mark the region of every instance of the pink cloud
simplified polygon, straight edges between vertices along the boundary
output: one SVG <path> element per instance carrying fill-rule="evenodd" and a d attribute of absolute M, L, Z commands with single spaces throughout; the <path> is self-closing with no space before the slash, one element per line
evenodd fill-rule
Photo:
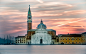
<path fill-rule="evenodd" d="M 34 8 L 32 8 L 32 20 L 33 29 L 36 29 L 37 25 L 40 24 L 41 18 L 42 16 L 43 22 L 47 27 L 47 29 L 53 29 L 57 31 L 57 34 L 62 34 L 66 33 L 64 34 L 71 33 L 81 33 L 86 31 L 86 27 L 84 23 L 86 23 L 86 18 L 84 18 L 86 16 L 83 16 L 83 18 L 80 17 L 76 18 L 73 17 L 76 16 L 80 16 L 86 14 L 86 10 L 72 10 L 68 11 L 68 9 L 73 7 L 73 5 L 69 4 L 60 3 L 54 2 L 47 2 L 49 3 L 44 3 L 40 5 L 44 5 L 40 7 L 39 8 L 40 4 L 36 6 L 37 9 L 39 9 L 35 12 L 34 10 L 33 12 Z M 27 31 L 27 27 L 26 29 L 27 25 L 27 12 L 21 12 L 17 10 L 10 10 L 6 11 L 8 10 L 0 12 L 0 15 L 5 17 L 0 17 L 4 19 L 2 20 L 0 20 L 0 22 L 4 22 L 6 21 L 6 23 L 9 22 L 7 23 L 11 25 L 6 25 L 7 24 L 3 23 L 4 25 L 2 28 L 4 29 L 5 27 L 7 29 L 12 27 L 12 29 L 10 30 L 8 30 L 4 33 L 17 33 L 22 31 L 26 32 L 24 31 Z M 73 16 L 68 18 L 69 17 L 66 16 Z M 52 3 L 53 5 L 54 6 L 51 5 Z M 61 5 L 56 5 L 59 4 Z M 54 8 L 57 7 L 59 8 Z M 38 17 L 40 18 L 37 18 Z"/>
<path fill-rule="evenodd" d="M 13 11 L 9 10 L 11 11 L 4 11 L 0 12 L 0 15 L 14 15 L 12 14 L 21 15 L 27 15 L 27 13 L 25 12 L 20 12 L 17 10 L 11 10 Z"/>
<path fill-rule="evenodd" d="M 72 10 L 70 11 L 65 11 L 63 14 L 67 15 L 65 16 L 73 15 L 84 14 L 86 14 L 86 10 Z"/>
<path fill-rule="evenodd" d="M 45 19 L 43 20 L 44 22 L 45 25 L 46 23 L 47 29 L 53 29 L 57 31 L 57 34 L 67 33 L 65 34 L 70 33 L 81 33 L 86 31 L 86 29 L 85 31 L 86 27 L 83 27 L 86 25 L 82 23 L 86 23 L 86 22 L 83 21 L 86 20 L 86 18 L 66 18 L 64 21 L 63 18 L 59 19 Z M 33 24 L 34 26 L 35 29 L 37 25 L 38 24 L 40 23 L 37 23 Z M 57 26 L 60 25 L 62 26 Z M 37 21 L 39 21 L 38 19 Z M 83 19 L 83 20 L 82 21 L 82 19 Z M 36 20 L 35 19 L 35 21 L 36 21 Z M 33 23 L 34 23 L 34 22 L 33 21 Z M 70 24 L 70 22 L 71 22 L 71 23 Z M 55 24 L 55 25 L 54 26 L 54 24 Z M 50 25 L 51 25 L 51 26 L 50 27 Z M 65 26 L 66 25 L 68 26 Z"/>

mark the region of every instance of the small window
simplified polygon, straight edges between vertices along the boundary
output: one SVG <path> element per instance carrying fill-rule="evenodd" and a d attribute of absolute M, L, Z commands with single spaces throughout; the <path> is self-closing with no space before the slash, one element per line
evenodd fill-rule
<path fill-rule="evenodd" d="M 69 38 L 69 40 L 70 40 L 70 39 Z"/>
<path fill-rule="evenodd" d="M 63 40 L 64 40 L 64 39 L 63 38 Z"/>
<path fill-rule="evenodd" d="M 66 43 L 67 43 L 67 42 L 66 41 Z"/>
<path fill-rule="evenodd" d="M 66 38 L 66 40 L 67 40 L 67 39 Z"/>
<path fill-rule="evenodd" d="M 75 40 L 73 37 L 71 40 Z"/>

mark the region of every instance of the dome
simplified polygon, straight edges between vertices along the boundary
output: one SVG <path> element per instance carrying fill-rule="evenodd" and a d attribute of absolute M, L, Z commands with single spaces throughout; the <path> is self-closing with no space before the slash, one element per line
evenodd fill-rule
<path fill-rule="evenodd" d="M 46 25 L 44 25 L 42 19 L 40 23 L 37 27 L 37 29 L 41 28 L 46 29 Z"/>

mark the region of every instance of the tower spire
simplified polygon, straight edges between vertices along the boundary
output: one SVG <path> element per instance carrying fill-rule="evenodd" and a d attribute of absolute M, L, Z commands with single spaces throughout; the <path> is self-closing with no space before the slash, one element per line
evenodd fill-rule
<path fill-rule="evenodd" d="M 30 6 L 29 4 L 29 9 L 28 14 L 31 14 Z"/>
<path fill-rule="evenodd" d="M 27 22 L 28 23 L 27 30 L 33 29 L 32 28 L 32 17 L 30 8 L 30 4 L 29 6 L 28 14 L 27 19 L 28 17 Z"/>

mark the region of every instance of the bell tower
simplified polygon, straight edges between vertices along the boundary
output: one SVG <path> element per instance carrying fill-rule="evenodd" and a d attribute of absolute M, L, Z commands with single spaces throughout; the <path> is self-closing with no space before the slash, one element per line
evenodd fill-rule
<path fill-rule="evenodd" d="M 32 29 L 32 17 L 30 8 L 30 4 L 29 7 L 27 19 L 27 30 L 28 30 Z"/>

